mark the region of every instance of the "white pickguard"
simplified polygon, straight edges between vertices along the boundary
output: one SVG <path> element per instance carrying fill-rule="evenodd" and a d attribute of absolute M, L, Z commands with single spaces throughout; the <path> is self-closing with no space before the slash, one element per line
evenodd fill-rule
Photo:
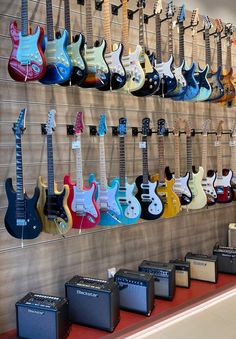
<path fill-rule="evenodd" d="M 67 38 L 67 32 L 64 30 L 62 35 L 61 38 L 50 41 L 46 40 L 46 49 L 44 53 L 45 55 L 47 64 L 52 64 L 61 63 L 67 67 L 71 66 L 70 65 L 68 58 L 68 57 L 65 53 L 64 46 L 64 42 Z M 55 52 L 56 50 L 56 54 Z"/>
<path fill-rule="evenodd" d="M 122 214 L 116 200 L 116 196 L 118 187 L 118 183 L 117 183 L 114 185 L 115 186 L 108 189 L 104 190 L 101 189 L 100 185 L 98 185 L 98 196 L 96 201 L 99 207 L 99 209 L 109 211 L 109 210 L 112 211 L 118 215 Z"/>
<path fill-rule="evenodd" d="M 167 76 L 171 78 L 174 78 L 174 76 L 171 70 L 171 66 L 173 61 L 173 56 L 171 56 L 169 60 L 167 61 L 169 62 L 163 62 L 159 64 L 157 63 L 155 63 L 155 68 L 159 74 L 161 79 L 162 78 L 164 77 L 162 76 Z"/>
<path fill-rule="evenodd" d="M 72 64 L 72 66 L 77 67 L 78 67 L 83 70 L 85 69 L 85 65 L 82 56 L 81 58 L 80 50 L 83 39 L 81 33 L 80 36 L 77 42 L 71 44 L 67 46 L 67 50 L 68 54 L 70 57 Z"/>
<path fill-rule="evenodd" d="M 125 73 L 125 72 L 120 60 L 120 57 L 122 49 L 122 45 L 120 44 L 119 44 L 117 49 L 114 51 L 110 53 L 106 53 L 105 55 L 105 59 L 111 72 L 113 73 L 117 73 L 124 77 Z"/>
<path fill-rule="evenodd" d="M 187 184 L 188 184 L 188 182 L 190 174 L 188 172 L 184 177 L 174 178 L 175 180 L 175 184 L 174 182 L 173 188 L 174 192 L 178 195 L 182 195 L 183 194 L 191 198 L 191 192 Z"/>
<path fill-rule="evenodd" d="M 37 44 L 40 33 L 40 29 L 38 26 L 34 35 L 22 36 L 22 32 L 19 32 L 19 45 L 17 51 L 16 57 L 19 62 L 23 65 L 28 65 L 33 61 L 38 64 L 41 65 L 43 64 L 43 61 L 38 49 Z"/>
<path fill-rule="evenodd" d="M 137 199 L 134 197 L 133 192 L 135 185 L 136 184 L 130 184 L 126 183 L 125 188 L 126 186 L 126 196 L 125 198 L 128 205 L 124 212 L 125 217 L 132 219 L 138 217 L 140 214 L 140 205 Z M 121 197 L 121 201 L 120 198 L 119 198 L 121 206 L 122 206 L 123 199 Z"/>
<path fill-rule="evenodd" d="M 92 198 L 94 191 L 94 186 L 93 186 L 88 190 L 81 190 L 83 191 L 78 190 L 77 186 L 73 186 L 74 196 L 72 203 L 71 208 L 73 212 L 78 213 L 78 215 L 85 215 L 83 214 L 87 213 L 91 214 L 95 219 L 98 215 L 93 203 Z"/>
<path fill-rule="evenodd" d="M 156 182 L 152 183 L 153 182 L 148 181 L 148 185 L 146 185 L 141 184 L 141 188 L 145 189 L 146 191 L 147 187 L 148 186 L 149 188 L 149 194 L 142 194 L 141 196 L 142 200 L 150 200 L 151 202 L 151 203 L 148 208 L 148 212 L 154 215 L 157 215 L 162 213 L 163 209 L 163 205 L 159 197 L 157 196 L 156 191 Z"/>
<path fill-rule="evenodd" d="M 105 47 L 105 42 L 104 39 L 99 47 L 87 48 L 87 46 L 85 43 L 85 52 L 84 50 L 85 55 L 84 55 L 88 69 L 88 73 L 96 73 L 98 69 L 99 70 L 104 71 L 102 72 L 108 73 L 109 71 L 108 67 L 105 61 L 103 56 L 103 52 Z"/>
<path fill-rule="evenodd" d="M 225 176 L 219 176 L 217 175 L 215 183 L 215 187 L 219 186 L 226 187 L 230 187 L 231 185 L 231 179 L 233 174 L 231 170 L 229 170 L 229 173 Z"/>
<path fill-rule="evenodd" d="M 184 60 L 181 65 L 178 67 L 174 66 L 173 70 L 172 71 L 172 72 L 174 75 L 176 79 L 178 84 L 184 87 L 187 85 L 186 81 L 183 75 Z"/>
<path fill-rule="evenodd" d="M 189 182 L 189 184 L 192 194 L 192 201 L 186 206 L 182 206 L 190 209 L 200 209 L 204 207 L 207 203 L 207 197 L 205 192 L 202 186 L 202 180 L 204 175 L 204 171 L 202 167 L 199 167 L 199 171 L 196 173 L 192 173 L 192 178 Z"/>
<path fill-rule="evenodd" d="M 202 186 L 205 192 L 205 193 L 210 195 L 216 199 L 217 197 L 217 195 L 214 187 L 214 183 L 216 176 L 215 172 L 214 175 L 211 177 L 209 177 L 203 178 L 202 182 Z"/>

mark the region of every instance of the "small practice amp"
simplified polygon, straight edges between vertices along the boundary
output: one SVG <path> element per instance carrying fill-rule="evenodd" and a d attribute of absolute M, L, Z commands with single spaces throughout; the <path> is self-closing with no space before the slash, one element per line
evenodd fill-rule
<path fill-rule="evenodd" d="M 228 246 L 231 247 L 236 247 L 236 223 L 230 223 L 228 229 Z"/>
<path fill-rule="evenodd" d="M 177 259 L 175 260 L 170 260 L 170 263 L 174 264 L 175 268 L 175 280 L 176 286 L 181 287 L 189 288 L 190 286 L 190 263 L 183 260 Z"/>
<path fill-rule="evenodd" d="M 216 283 L 217 281 L 218 276 L 217 265 L 217 256 L 214 255 L 210 256 L 202 254 L 194 254 L 190 252 L 188 252 L 185 257 L 185 260 L 190 263 L 190 278 L 193 279 L 211 282 Z"/>
<path fill-rule="evenodd" d="M 30 292 L 24 297 L 16 303 L 17 336 L 18 337 L 28 339 L 62 339 L 66 338 L 69 334 L 70 323 L 69 322 L 68 305 L 68 301 L 64 298 L 49 295 L 37 294 Z"/>
<path fill-rule="evenodd" d="M 173 299 L 175 292 L 175 267 L 173 264 L 169 263 L 164 263 L 152 261 L 144 260 L 139 266 L 139 271 L 151 273 L 154 277 L 155 296 L 159 298 L 163 298 L 171 300 Z"/>
<path fill-rule="evenodd" d="M 117 271 L 114 277 L 115 281 L 118 283 L 120 291 L 120 307 L 124 309 L 144 314 L 148 316 L 150 315 L 153 309 L 154 305 L 154 280 L 152 275 L 148 273 L 135 271 L 131 270 L 121 269 Z"/>
<path fill-rule="evenodd" d="M 213 250 L 213 254 L 217 256 L 218 260 L 218 272 L 236 274 L 236 248 L 234 247 L 229 247 L 219 246 L 219 244 L 216 244 Z"/>
<path fill-rule="evenodd" d="M 112 279 L 106 280 L 92 278 L 79 276 L 75 276 L 69 281 L 65 285 L 66 296 L 69 301 L 69 318 L 71 322 L 78 323 L 112 332 L 120 320 L 119 297 L 119 289 L 117 284 Z"/>

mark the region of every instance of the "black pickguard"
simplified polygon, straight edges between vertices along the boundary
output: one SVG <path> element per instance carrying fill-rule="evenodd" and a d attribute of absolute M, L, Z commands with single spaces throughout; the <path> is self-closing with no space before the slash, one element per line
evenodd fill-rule
<path fill-rule="evenodd" d="M 56 194 L 48 196 L 48 191 L 46 188 L 46 201 L 44 207 L 44 214 L 49 217 L 48 218 L 49 220 L 53 220 L 56 218 L 61 218 L 65 221 L 68 222 L 68 218 L 65 210 L 63 205 L 63 201 L 66 193 L 65 188 L 61 194 Z"/>
<path fill-rule="evenodd" d="M 159 88 L 160 84 L 160 80 L 159 73 L 154 69 L 153 68 L 153 72 L 145 74 L 145 82 L 142 88 L 136 91 L 132 91 L 131 94 L 135 96 L 145 96 L 154 94 Z"/>

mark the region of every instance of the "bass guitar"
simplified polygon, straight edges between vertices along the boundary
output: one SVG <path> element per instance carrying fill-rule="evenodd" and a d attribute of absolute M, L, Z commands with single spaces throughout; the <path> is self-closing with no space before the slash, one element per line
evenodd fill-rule
<path fill-rule="evenodd" d="M 67 205 L 67 201 L 69 193 L 69 189 L 68 185 L 64 185 L 62 190 L 60 193 L 57 189 L 57 186 L 54 180 L 53 148 L 52 137 L 52 133 L 55 128 L 55 110 L 51 110 L 48 114 L 48 118 L 46 127 L 47 137 L 47 150 L 48 172 L 48 184 L 47 186 L 42 176 L 39 177 L 38 182 L 38 186 L 40 191 L 40 195 L 37 206 L 43 225 L 43 231 L 47 233 L 54 234 L 59 234 L 64 235 L 71 229 L 72 225 L 72 219 L 70 211 Z"/>
<path fill-rule="evenodd" d="M 78 111 L 76 118 L 75 127 L 74 125 L 75 133 L 75 140 L 72 144 L 72 149 L 74 149 L 76 153 L 76 183 L 72 182 L 69 175 L 64 176 L 64 184 L 69 186 L 69 194 L 67 204 L 70 210 L 72 217 L 73 224 L 72 228 L 83 229 L 90 228 L 96 226 L 100 219 L 100 213 L 97 205 L 95 201 L 96 183 L 92 182 L 89 188 L 84 188 L 83 178 L 82 163 L 81 140 L 81 134 L 84 128 L 83 119 L 83 113 Z"/>
<path fill-rule="evenodd" d="M 140 217 L 141 211 L 141 207 L 139 202 L 136 198 L 133 193 L 135 188 L 135 183 L 129 184 L 125 174 L 126 174 L 125 169 L 125 146 L 126 124 L 126 118 L 123 117 L 119 119 L 119 125 L 118 129 L 119 137 L 119 149 L 120 153 L 119 170 L 119 178 L 114 179 L 116 183 L 117 179 L 119 184 L 117 196 L 123 212 L 122 218 L 120 219 L 122 223 L 127 224 L 131 224 L 136 222 Z M 112 181 L 113 186 L 114 181 Z"/>
<path fill-rule="evenodd" d="M 72 66 L 70 58 L 67 52 L 68 38 L 68 31 L 64 30 L 61 37 L 55 39 L 54 33 L 53 22 L 52 4 L 52 0 L 46 0 L 46 8 L 47 30 L 47 36 L 44 37 L 43 46 L 45 56 L 46 60 L 46 72 L 40 80 L 41 83 L 46 84 L 56 84 L 61 83 L 67 81 L 70 77 L 72 69 Z"/>
<path fill-rule="evenodd" d="M 26 109 L 22 109 L 19 114 L 17 122 L 13 126 L 13 130 L 15 135 L 16 143 L 16 192 L 14 189 L 12 183 L 12 178 L 7 178 L 5 185 L 6 192 L 8 200 L 8 206 L 4 220 L 6 229 L 10 235 L 16 238 L 21 239 L 33 239 L 37 237 L 40 233 L 42 229 L 41 221 L 36 207 L 39 196 L 39 190 L 36 186 L 32 199 L 28 197 L 24 190 L 23 177 L 22 152 L 21 137 L 25 129 L 25 121 Z"/>
<path fill-rule="evenodd" d="M 46 61 L 41 46 L 44 34 L 43 28 L 38 26 L 34 34 L 29 34 L 28 17 L 28 0 L 21 0 L 21 32 L 17 27 L 16 21 L 11 22 L 10 27 L 10 34 L 12 42 L 12 49 L 8 64 L 8 71 L 10 75 L 14 80 L 23 82 L 27 81 L 38 80 L 43 76 L 46 70 Z"/>
<path fill-rule="evenodd" d="M 97 188 L 95 197 L 98 207 L 100 211 L 100 220 L 98 224 L 102 226 L 110 226 L 115 225 L 121 223 L 122 217 L 123 217 L 122 213 L 122 209 L 118 199 L 117 195 L 119 184 L 118 180 L 113 180 L 112 185 L 108 187 L 107 181 L 105 156 L 104 137 L 107 129 L 106 124 L 105 118 L 105 114 L 100 115 L 99 129 L 98 127 L 99 141 L 100 163 L 100 183 L 97 182 Z M 89 183 L 95 182 L 95 175 L 90 173 L 89 179 Z"/>
<path fill-rule="evenodd" d="M 163 214 L 164 208 L 163 202 L 159 196 L 156 191 L 159 182 L 151 182 L 148 169 L 148 150 L 147 139 L 149 131 L 150 119 L 145 117 L 142 121 L 142 142 L 139 144 L 142 149 L 143 165 L 143 175 L 138 176 L 135 181 L 138 190 L 135 196 L 138 200 L 141 206 L 141 219 L 151 220 L 158 219 Z"/>

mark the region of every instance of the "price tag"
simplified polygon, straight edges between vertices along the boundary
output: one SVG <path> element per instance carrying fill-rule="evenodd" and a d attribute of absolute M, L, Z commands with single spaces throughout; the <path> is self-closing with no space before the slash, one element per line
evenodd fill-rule
<path fill-rule="evenodd" d="M 220 145 L 220 141 L 215 141 L 215 147 L 219 147 Z"/>
<path fill-rule="evenodd" d="M 232 147 L 236 146 L 236 141 L 234 141 L 236 140 L 232 141 L 230 139 L 229 146 Z"/>
<path fill-rule="evenodd" d="M 145 149 L 146 147 L 146 142 L 145 141 L 141 141 L 140 143 L 139 141 L 139 148 L 141 149 Z"/>
<path fill-rule="evenodd" d="M 72 144 L 72 149 L 74 150 L 75 149 L 79 149 L 81 146 L 81 144 L 79 140 L 75 141 L 73 141 Z"/>

